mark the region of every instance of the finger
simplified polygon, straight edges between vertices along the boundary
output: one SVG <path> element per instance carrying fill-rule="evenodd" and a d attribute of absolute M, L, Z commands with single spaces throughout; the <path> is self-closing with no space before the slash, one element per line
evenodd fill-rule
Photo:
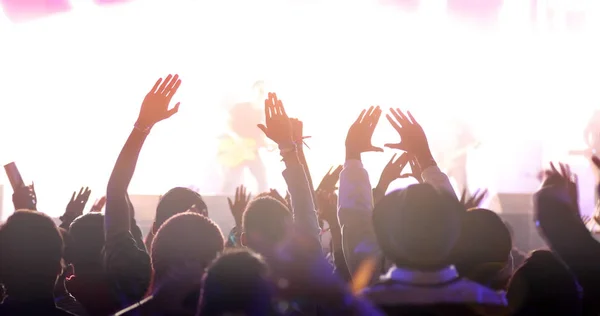
<path fill-rule="evenodd" d="M 406 118 L 399 109 L 391 109 L 390 111 L 396 120 L 399 125 L 404 127 L 404 126 L 409 124 L 409 122 L 407 122 Z"/>
<path fill-rule="evenodd" d="M 383 149 L 379 147 L 371 146 L 368 151 L 371 152 L 383 152 Z"/>
<path fill-rule="evenodd" d="M 407 111 L 407 113 L 410 119 L 410 122 L 415 125 L 418 125 L 417 121 L 415 120 L 410 111 Z"/>
<path fill-rule="evenodd" d="M 393 119 L 392 118 L 389 114 L 386 114 L 386 117 L 387 119 L 397 132 L 400 132 L 401 130 L 401 126 Z"/>
<path fill-rule="evenodd" d="M 170 100 L 177 91 L 179 88 L 181 84 L 181 80 L 176 80 L 178 81 L 175 81 L 174 85 L 167 89 L 166 94 L 166 95 L 169 99 Z"/>
<path fill-rule="evenodd" d="M 150 93 L 155 93 L 159 90 L 157 90 L 162 81 L 162 78 L 159 78 L 156 82 L 152 89 L 151 89 Z"/>
<path fill-rule="evenodd" d="M 265 125 L 261 124 L 258 124 L 257 126 L 265 135 L 269 135 L 267 133 L 267 129 Z"/>
<path fill-rule="evenodd" d="M 168 118 L 172 116 L 179 111 L 180 102 L 177 102 L 174 107 L 171 109 L 167 111 L 165 119 L 166 118 Z"/>
<path fill-rule="evenodd" d="M 172 76 L 173 75 L 169 74 L 162 83 L 156 92 L 158 94 L 163 94 L 164 91 L 167 85 L 169 84 L 172 77 Z"/>
<path fill-rule="evenodd" d="M 397 154 L 395 153 L 391 158 L 387 165 L 390 166 L 394 164 L 394 159 L 396 158 Z"/>
<path fill-rule="evenodd" d="M 404 150 L 404 146 L 400 143 L 394 143 L 396 144 L 389 143 L 387 144 L 385 144 L 384 147 L 389 148 L 395 149 Z"/>
<path fill-rule="evenodd" d="M 382 113 L 382 112 L 378 105 L 370 118 L 369 122 L 370 126 L 369 126 L 371 131 L 373 131 L 377 125 L 379 120 Z"/>
<path fill-rule="evenodd" d="M 362 121 L 364 116 L 365 116 L 366 111 L 364 108 L 359 115 L 357 119 L 354 123 L 354 124 L 358 124 Z"/>
<path fill-rule="evenodd" d="M 560 174 L 552 162 L 550 162 L 551 172 L 554 174 Z"/>
<path fill-rule="evenodd" d="M 227 198 L 230 209 L 234 208 L 233 207 L 233 203 L 231 199 L 229 198 Z"/>
<path fill-rule="evenodd" d="M 84 187 L 81 187 L 77 195 L 77 198 L 79 198 L 83 195 L 84 189 Z"/>
<path fill-rule="evenodd" d="M 286 113 L 285 109 L 281 100 L 278 100 L 277 107 L 278 105 L 278 110 L 280 114 L 281 115 L 285 117 L 287 117 L 287 113 Z"/>
<path fill-rule="evenodd" d="M 405 153 L 401 155 L 396 162 L 396 165 L 401 172 L 406 166 L 409 162 L 409 155 L 406 153 Z"/>
<path fill-rule="evenodd" d="M 371 117 L 372 116 L 375 109 L 375 107 L 374 106 L 370 106 L 362 120 L 361 123 L 367 121 L 367 122 L 370 121 Z"/>
<path fill-rule="evenodd" d="M 76 197 L 76 191 L 74 191 L 71 198 L 71 202 L 74 202 Z"/>
<path fill-rule="evenodd" d="M 174 76 L 166 86 L 164 92 L 165 95 L 170 93 L 173 88 L 174 88 L 176 84 L 180 83 L 179 77 L 178 74 L 175 74 Z"/>
<path fill-rule="evenodd" d="M 570 180 L 570 174 L 569 174 L 565 165 L 566 164 L 560 163 L 559 164 L 560 171 L 562 176 L 567 179 Z"/>

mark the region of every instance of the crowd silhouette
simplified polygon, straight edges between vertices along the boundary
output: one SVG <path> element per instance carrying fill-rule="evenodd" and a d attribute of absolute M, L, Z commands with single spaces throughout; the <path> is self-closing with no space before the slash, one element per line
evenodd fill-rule
<path fill-rule="evenodd" d="M 150 232 L 144 237 L 127 192 L 145 141 L 156 124 L 178 113 L 180 103 L 170 104 L 182 82 L 177 74 L 158 79 L 143 100 L 139 114 L 115 164 L 104 195 L 85 213 L 91 191 L 88 187 L 74 193 L 58 225 L 38 207 L 34 184 L 14 187 L 13 200 L 15 211 L 0 227 L 0 315 L 197 315 L 204 316 L 247 315 L 559 315 L 600 315 L 600 245 L 587 229 L 579 210 L 577 180 L 567 164 L 551 164 L 543 174 L 542 186 L 534 196 L 534 222 L 549 247 L 526 254 L 513 246 L 513 230 L 494 211 L 478 207 L 486 191 L 457 195 L 446 174 L 438 168 L 424 130 L 408 110 L 371 106 L 363 110 L 349 127 L 345 141 L 345 163 L 331 168 L 315 188 L 303 149 L 303 118 L 290 118 L 279 96 L 269 92 L 264 103 L 264 122 L 256 127 L 280 150 L 287 196 L 270 189 L 253 196 L 241 185 L 228 201 L 236 227 L 224 233 L 211 218 L 211 212 L 201 195 L 188 188 L 174 187 L 161 197 Z M 381 155 L 383 148 L 372 143 L 372 136 L 383 113 L 400 138 L 383 146 L 395 151 L 374 188 L 361 161 L 363 154 Z M 412 178 L 415 184 L 388 193 L 388 186 L 398 178 Z M 322 247 L 321 238 L 325 229 L 332 235 L 329 247 Z M 592 155 L 590 162 L 600 170 L 600 159 Z"/>

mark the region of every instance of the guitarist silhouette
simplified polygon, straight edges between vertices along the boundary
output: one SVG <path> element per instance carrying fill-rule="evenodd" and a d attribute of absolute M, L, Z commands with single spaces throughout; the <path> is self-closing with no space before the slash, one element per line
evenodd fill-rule
<path fill-rule="evenodd" d="M 235 104 L 229 111 L 229 133 L 221 137 L 218 153 L 218 158 L 225 171 L 225 181 L 223 189 L 223 193 L 230 193 L 243 182 L 243 172 L 248 169 L 257 182 L 259 192 L 263 192 L 268 191 L 266 168 L 260 156 L 259 149 L 267 147 L 267 142 L 264 134 L 256 125 L 261 122 L 264 112 L 260 105 L 260 100 L 264 101 L 264 91 L 262 82 L 256 82 L 253 87 L 257 94 L 257 99 L 250 102 L 243 102 Z"/>

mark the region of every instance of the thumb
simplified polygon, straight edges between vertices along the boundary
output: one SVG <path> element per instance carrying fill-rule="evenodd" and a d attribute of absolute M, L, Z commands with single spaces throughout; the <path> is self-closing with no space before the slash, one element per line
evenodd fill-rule
<path fill-rule="evenodd" d="M 266 126 L 262 124 L 258 124 L 257 126 L 266 136 L 267 134 L 267 128 Z"/>
<path fill-rule="evenodd" d="M 231 199 L 229 198 L 227 198 L 228 202 L 230 208 L 233 208 L 233 203 Z"/>
<path fill-rule="evenodd" d="M 168 118 L 172 116 L 173 115 L 178 112 L 180 104 L 180 102 L 178 102 L 173 108 L 167 111 L 166 119 L 167 118 Z"/>
<path fill-rule="evenodd" d="M 402 145 L 399 143 L 387 143 L 389 144 L 385 144 L 384 147 L 395 149 L 397 149 L 404 150 Z"/>

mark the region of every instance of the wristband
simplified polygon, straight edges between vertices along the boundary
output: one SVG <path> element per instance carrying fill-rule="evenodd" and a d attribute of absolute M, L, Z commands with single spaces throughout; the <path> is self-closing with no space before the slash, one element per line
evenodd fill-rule
<path fill-rule="evenodd" d="M 134 130 L 135 130 L 144 134 L 148 135 L 150 131 L 151 127 L 143 126 L 140 124 L 136 123 L 134 126 Z"/>

